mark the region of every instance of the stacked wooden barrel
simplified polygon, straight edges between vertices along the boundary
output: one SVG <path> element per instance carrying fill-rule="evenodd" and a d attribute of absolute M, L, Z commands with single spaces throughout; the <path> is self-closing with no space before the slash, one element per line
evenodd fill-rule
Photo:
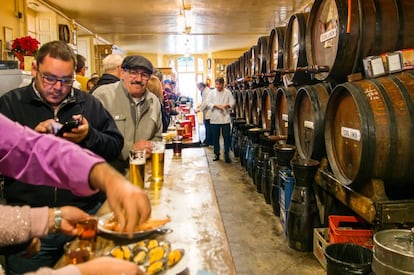
<path fill-rule="evenodd" d="M 402 132 L 401 128 L 411 129 L 410 121 L 414 112 L 411 108 L 411 75 L 407 72 L 359 82 L 347 82 L 347 75 L 355 73 L 364 73 L 362 59 L 369 55 L 378 55 L 385 52 L 414 47 L 414 33 L 409 28 L 414 25 L 414 2 L 409 0 L 360 1 L 356 0 L 315 0 L 310 13 L 295 13 L 289 19 L 287 26 L 276 26 L 270 31 L 269 35 L 258 37 L 257 44 L 252 46 L 237 60 L 231 64 L 232 68 L 228 70 L 229 79 L 233 83 L 241 82 L 234 94 L 237 103 L 236 116 L 245 119 L 246 123 L 265 129 L 270 129 L 270 136 L 276 136 L 277 143 L 286 143 L 296 145 L 299 158 L 320 160 L 326 156 L 332 169 L 333 175 L 346 185 L 361 185 L 372 177 L 383 179 L 397 186 L 407 188 L 414 179 L 409 176 L 410 162 L 414 156 L 411 152 L 411 131 Z M 381 100 L 385 102 L 380 103 L 391 110 L 388 116 L 373 114 L 362 110 L 369 108 L 370 103 Z M 378 119 L 388 121 L 385 128 L 393 131 L 383 135 L 386 141 L 380 139 L 383 129 Z M 380 157 L 386 158 L 391 157 L 394 161 L 386 164 L 376 158 Z M 372 121 L 366 124 L 362 123 L 371 116 Z M 393 189 L 390 185 L 386 184 L 387 189 Z M 380 150 L 384 146 L 391 149 Z M 348 123 L 346 119 L 353 120 Z M 369 99 L 367 103 L 362 102 Z"/>

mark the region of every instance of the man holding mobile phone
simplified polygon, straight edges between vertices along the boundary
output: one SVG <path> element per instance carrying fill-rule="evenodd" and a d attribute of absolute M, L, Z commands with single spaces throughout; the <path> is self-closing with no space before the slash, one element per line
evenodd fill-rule
<path fill-rule="evenodd" d="M 112 117 L 96 98 L 73 87 L 76 62 L 76 57 L 73 51 L 64 41 L 52 41 L 41 46 L 36 57 L 36 62 L 32 68 L 33 82 L 28 86 L 12 90 L 0 97 L 0 112 L 9 118 L 33 129 L 37 132 L 47 134 L 56 134 L 56 125 L 63 125 L 69 121 L 79 121 L 77 127 L 72 127 L 62 134 L 61 138 L 71 141 L 82 147 L 90 150 L 108 161 L 115 160 L 122 150 L 124 141 Z M 52 187 L 40 186 L 34 186 L 6 177 L 4 186 L 5 196 L 8 204 L 19 205 L 58 207 L 65 205 L 75 206 L 93 215 L 98 209 L 105 197 L 100 194 L 96 194 L 89 197 L 77 197 L 67 190 Z M 29 260 L 18 254 L 8 255 L 7 259 L 8 273 L 19 274 L 35 270 L 42 266 L 53 266 L 57 260 L 61 257 L 64 243 L 68 241 L 67 237 L 60 234 L 54 234 L 41 239 L 41 251 Z"/>

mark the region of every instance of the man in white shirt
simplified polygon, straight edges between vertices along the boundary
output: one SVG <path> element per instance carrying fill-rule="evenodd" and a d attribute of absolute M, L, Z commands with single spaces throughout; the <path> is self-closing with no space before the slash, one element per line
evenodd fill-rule
<path fill-rule="evenodd" d="M 206 146 L 213 145 L 211 134 L 210 120 L 211 112 L 207 105 L 207 99 L 210 92 L 210 89 L 205 83 L 201 82 L 197 84 L 197 86 L 201 93 L 202 97 L 202 102 L 200 106 L 198 107 L 196 111 L 198 112 L 202 111 L 203 113 L 203 121 L 205 129 L 205 139 L 202 144 L 202 146 Z"/>
<path fill-rule="evenodd" d="M 207 100 L 209 109 L 211 110 L 210 122 L 212 134 L 212 141 L 213 141 L 215 157 L 214 156 L 213 161 L 219 160 L 220 152 L 220 129 L 223 135 L 224 143 L 224 154 L 226 163 L 232 163 L 229 155 L 230 145 L 231 139 L 230 141 L 231 111 L 235 104 L 234 98 L 231 92 L 226 88 L 224 88 L 224 80 L 221 76 L 215 80 L 215 88 L 208 96 Z"/>

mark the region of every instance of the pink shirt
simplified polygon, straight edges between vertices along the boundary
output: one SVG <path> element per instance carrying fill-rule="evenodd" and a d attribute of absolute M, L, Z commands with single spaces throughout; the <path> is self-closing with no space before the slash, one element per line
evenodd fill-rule
<path fill-rule="evenodd" d="M 89 183 L 89 172 L 95 164 L 105 161 L 93 153 L 63 139 L 47 134 L 39 134 L 8 119 L 0 114 L 0 173 L 7 176 L 35 185 L 39 182 L 46 182 L 55 187 L 70 189 L 75 195 L 86 196 L 93 194 L 98 191 L 91 189 Z M 2 205 L 0 209 L 0 245 L 5 245 L 22 241 L 47 233 L 48 219 L 47 207 L 42 208 L 14 207 Z M 57 270 L 43 268 L 31 274 L 41 275 L 46 274 L 80 274 L 79 270 L 73 264 Z M 18 222 L 22 226 L 15 226 Z M 0 267 L 0 275 L 3 273 Z"/>
<path fill-rule="evenodd" d="M 50 186 L 62 188 L 71 190 L 73 194 L 80 196 L 86 196 L 94 194 L 98 190 L 92 190 L 89 185 L 89 173 L 92 167 L 96 164 L 104 161 L 101 157 L 97 156 L 91 152 L 75 144 L 49 134 L 38 134 L 31 129 L 20 125 L 12 121 L 0 114 L 0 173 L 18 180 L 36 185 L 40 182 L 45 183 L 50 183 Z"/>

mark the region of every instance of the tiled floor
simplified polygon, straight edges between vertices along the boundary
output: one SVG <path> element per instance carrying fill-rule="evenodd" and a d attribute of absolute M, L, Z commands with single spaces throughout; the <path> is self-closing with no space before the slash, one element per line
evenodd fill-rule
<path fill-rule="evenodd" d="M 324 274 L 324 270 L 311 252 L 300 252 L 288 247 L 288 241 L 284 234 L 278 218 L 273 213 L 271 205 L 265 203 L 263 195 L 257 192 L 252 180 L 248 175 L 245 168 L 241 166 L 239 160 L 232 155 L 233 164 L 227 164 L 223 160 L 212 162 L 213 151 L 210 147 L 205 149 L 211 172 L 221 213 L 238 275 L 287 274 L 299 274 L 303 275 Z"/>

